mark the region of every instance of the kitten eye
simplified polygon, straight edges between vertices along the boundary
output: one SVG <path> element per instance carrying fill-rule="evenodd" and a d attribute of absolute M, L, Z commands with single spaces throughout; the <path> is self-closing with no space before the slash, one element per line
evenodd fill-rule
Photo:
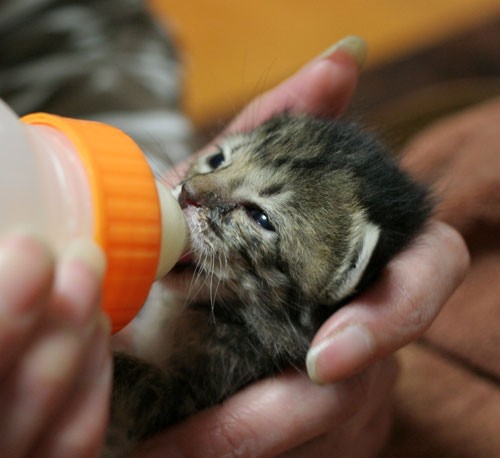
<path fill-rule="evenodd" d="M 214 170 L 220 167 L 225 161 L 225 157 L 222 149 L 219 149 L 219 151 L 213 155 L 207 158 L 207 165 L 213 170 Z"/>
<path fill-rule="evenodd" d="M 251 218 L 264 229 L 270 231 L 275 231 L 275 230 L 268 217 L 260 208 L 256 207 L 250 207 L 246 209 L 248 213 Z"/>

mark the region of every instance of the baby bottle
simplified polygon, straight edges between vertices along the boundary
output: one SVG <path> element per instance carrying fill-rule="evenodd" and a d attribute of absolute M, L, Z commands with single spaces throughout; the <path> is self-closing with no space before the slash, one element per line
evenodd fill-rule
<path fill-rule="evenodd" d="M 103 307 L 111 318 L 113 333 L 126 325 L 136 314 L 144 302 L 154 280 L 166 274 L 175 264 L 185 250 L 187 237 L 184 216 L 175 198 L 154 176 L 144 155 L 134 141 L 119 129 L 97 122 L 71 119 L 43 113 L 35 113 L 19 119 L 4 102 L 0 100 L 0 236 L 14 226 L 27 225 L 38 230 L 58 254 L 70 240 L 79 237 L 91 237 L 106 252 L 107 266 L 103 287 Z"/>

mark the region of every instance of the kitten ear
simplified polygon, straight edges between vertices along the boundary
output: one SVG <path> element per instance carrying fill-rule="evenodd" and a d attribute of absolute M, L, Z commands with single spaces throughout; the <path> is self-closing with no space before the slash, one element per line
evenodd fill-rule
<path fill-rule="evenodd" d="M 360 282 L 379 240 L 380 234 L 380 228 L 362 218 L 362 222 L 354 227 L 351 242 L 351 249 L 343 264 L 337 272 L 335 276 L 328 286 L 328 294 L 330 298 L 337 302 L 353 294 Z"/>

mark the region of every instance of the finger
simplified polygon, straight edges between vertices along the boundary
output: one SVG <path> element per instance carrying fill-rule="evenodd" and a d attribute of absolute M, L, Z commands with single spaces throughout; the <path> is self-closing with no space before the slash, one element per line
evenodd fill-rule
<path fill-rule="evenodd" d="M 103 314 L 103 324 L 97 327 L 91 339 L 91 344 L 86 353 L 85 363 L 79 372 L 78 380 L 69 397 L 69 401 L 49 430 L 45 431 L 33 451 L 33 455 L 42 458 L 63 458 L 67 457 L 78 458 L 89 458 L 101 456 L 102 446 L 108 421 L 109 403 L 111 388 L 111 355 L 109 341 L 109 322 Z"/>
<path fill-rule="evenodd" d="M 0 393 L 0 405 L 2 413 L 0 420 L 0 448 L 8 456 L 13 458 L 24 455 L 40 432 L 46 428 L 67 397 L 71 383 L 77 376 L 82 354 L 82 342 L 78 336 L 66 330 L 62 331 L 56 328 L 44 329 L 24 355 L 22 360 L 16 365 L 12 374 L 4 380 Z"/>
<path fill-rule="evenodd" d="M 293 113 L 335 117 L 342 113 L 346 108 L 356 87 L 360 70 L 363 65 L 366 54 L 366 43 L 360 37 L 347 37 L 331 47 L 324 53 L 307 64 L 295 74 L 277 86 L 258 97 L 245 108 L 227 127 L 221 135 L 233 132 L 243 132 L 251 129 L 269 118 L 274 114 L 288 110 Z M 176 167 L 176 171 L 166 177 L 166 183 L 177 183 L 177 176 L 183 176 L 190 165 L 186 162 Z M 204 150 L 211 146 L 212 141 Z"/>
<path fill-rule="evenodd" d="M 97 318 L 100 312 L 101 284 L 106 266 L 106 260 L 103 251 L 94 243 L 90 240 L 84 239 L 79 239 L 71 242 L 63 254 L 63 259 L 57 272 L 54 289 L 54 293 L 51 299 L 51 312 L 55 317 L 63 322 L 76 328 L 83 327 L 90 322 L 93 316 L 92 327 L 97 323 Z"/>
<path fill-rule="evenodd" d="M 366 54 L 366 44 L 362 38 L 352 36 L 345 38 L 334 45 L 319 57 L 312 61 L 278 86 L 257 98 L 240 113 L 228 127 L 226 131 L 235 132 L 247 131 L 268 119 L 273 115 L 288 110 L 293 113 L 336 117 L 345 110 L 351 98 L 356 86 L 360 70 L 363 65 Z"/>
<path fill-rule="evenodd" d="M 391 261 L 375 284 L 364 293 L 333 315 L 322 327 L 315 337 L 307 357 L 307 366 L 310 377 L 318 383 L 326 383 L 341 379 L 353 374 L 380 357 L 390 354 L 421 335 L 430 325 L 446 301 L 462 281 L 469 263 L 469 258 L 466 246 L 461 237 L 454 229 L 440 222 L 432 222 L 424 233 L 406 250 Z"/>
<path fill-rule="evenodd" d="M 0 388 L 0 409 L 3 413 L 0 417 L 0 448 L 10 457 L 22 456 L 41 432 L 48 428 L 50 422 L 65 403 L 82 366 L 85 352 L 97 323 L 96 316 L 91 313 L 99 296 L 100 272 L 77 255 L 75 248 L 69 250 L 57 266 L 53 292 L 44 316 L 37 331 L 22 356 L 16 363 Z M 89 316 L 88 322 L 80 323 L 74 317 Z M 83 309 L 73 314 L 60 312 L 74 311 L 79 308 Z"/>
<path fill-rule="evenodd" d="M 391 398 L 383 405 L 367 425 L 366 429 L 362 433 L 361 440 L 357 441 L 358 449 L 356 454 L 354 454 L 353 458 L 363 458 L 379 456 L 380 452 L 384 449 L 391 435 L 393 423 L 393 401 Z M 367 451 L 372 451 L 373 453 L 367 453 Z"/>
<path fill-rule="evenodd" d="M 45 244 L 35 236 L 24 232 L 18 232 L 3 240 L 0 246 L 0 347 L 2 351 L 0 357 L 0 380 L 4 377 L 23 350 L 28 345 L 36 327 L 44 311 L 53 280 L 54 261 L 51 252 Z"/>
<path fill-rule="evenodd" d="M 311 383 L 303 373 L 291 372 L 275 378 L 262 381 L 242 391 L 221 405 L 200 413 L 151 440 L 138 450 L 136 456 L 143 458 L 153 458 L 167 456 L 173 456 L 214 458 L 222 456 L 231 457 L 271 457 L 327 432 L 331 428 L 342 423 L 369 399 L 376 395 L 380 396 L 393 385 L 395 376 L 395 367 L 392 361 L 384 361 L 352 379 L 326 386 L 317 386 Z"/>
<path fill-rule="evenodd" d="M 392 406 L 393 402 L 392 395 L 379 398 L 376 403 L 379 407 L 375 410 L 360 409 L 361 415 L 356 413 L 353 418 L 339 428 L 332 428 L 331 431 L 309 442 L 281 455 L 282 458 L 315 458 L 336 456 L 346 458 L 369 458 L 376 457 L 384 447 L 389 437 L 392 424 Z M 366 415 L 367 411 L 370 415 Z"/>
<path fill-rule="evenodd" d="M 350 441 L 342 441 L 341 439 L 336 441 L 336 456 L 341 456 L 347 458 L 371 458 L 378 457 L 389 439 L 391 432 L 393 420 L 393 400 L 390 398 L 384 402 L 376 413 L 370 420 L 356 435 L 352 437 Z"/>

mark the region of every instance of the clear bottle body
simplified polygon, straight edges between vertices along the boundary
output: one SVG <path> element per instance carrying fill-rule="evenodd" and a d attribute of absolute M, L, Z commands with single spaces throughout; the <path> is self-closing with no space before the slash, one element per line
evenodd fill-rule
<path fill-rule="evenodd" d="M 84 169 L 74 147 L 64 134 L 51 127 L 40 125 L 28 125 L 20 122 L 16 115 L 0 100 L 0 136 L 2 146 L 0 152 L 0 234 L 4 234 L 17 226 L 28 226 L 35 229 L 45 238 L 58 254 L 70 240 L 79 237 L 92 237 L 92 217 L 91 198 Z"/>

